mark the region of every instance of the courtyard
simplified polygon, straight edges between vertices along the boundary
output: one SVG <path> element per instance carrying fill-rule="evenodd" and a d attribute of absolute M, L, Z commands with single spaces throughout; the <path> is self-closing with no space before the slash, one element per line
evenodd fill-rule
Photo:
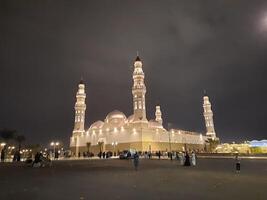
<path fill-rule="evenodd" d="M 236 175 L 234 167 L 234 159 L 215 159 L 203 158 L 198 160 L 198 165 L 195 167 L 186 167 L 180 166 L 178 161 L 140 159 L 139 171 L 135 171 L 131 160 L 110 159 L 102 160 L 97 159 L 89 160 L 54 161 L 52 167 L 36 168 L 27 167 L 22 163 L 15 164 L 11 163 L 0 163 L 0 200 L 31 199 L 37 200 L 42 199 L 72 200 L 89 199 L 165 199 L 214 199 L 218 200 L 222 199 L 236 199 L 262 200 L 267 199 L 267 160 L 245 159 L 241 160 L 241 173 Z"/>

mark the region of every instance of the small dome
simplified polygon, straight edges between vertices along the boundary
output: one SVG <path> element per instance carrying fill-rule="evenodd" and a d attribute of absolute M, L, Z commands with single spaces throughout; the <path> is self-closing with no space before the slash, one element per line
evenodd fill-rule
<path fill-rule="evenodd" d="M 114 120 L 126 120 L 126 116 L 124 115 L 125 114 L 117 110 L 115 110 L 111 112 L 106 116 L 106 121 L 108 122 Z"/>
<path fill-rule="evenodd" d="M 134 115 L 131 115 L 127 118 L 128 122 L 131 122 L 129 123 L 133 122 L 134 118 Z"/>
<path fill-rule="evenodd" d="M 154 120 L 149 120 L 148 125 L 149 127 L 154 128 L 163 128 L 163 126 L 158 122 Z"/>
<path fill-rule="evenodd" d="M 90 126 L 89 130 L 90 129 L 97 129 L 102 128 L 102 127 L 104 124 L 104 122 L 99 120 L 95 122 Z"/>

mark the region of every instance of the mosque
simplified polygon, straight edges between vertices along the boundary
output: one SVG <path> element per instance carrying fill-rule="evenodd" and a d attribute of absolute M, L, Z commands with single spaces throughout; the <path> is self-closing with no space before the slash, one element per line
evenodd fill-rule
<path fill-rule="evenodd" d="M 85 98 L 86 100 L 85 86 L 84 82 L 80 80 L 76 97 L 77 100 L 75 104 L 75 120 L 74 127 L 70 141 L 70 148 L 73 155 L 78 156 L 78 155 L 89 151 L 94 153 L 95 155 L 101 151 L 119 152 L 125 150 L 148 151 L 152 152 L 161 151 L 171 151 L 196 150 L 204 150 L 205 146 L 205 141 L 209 138 L 216 138 L 213 120 L 213 114 L 208 96 L 204 94 L 203 101 L 204 117 L 206 128 L 206 134 L 177 129 L 172 129 L 168 130 L 163 127 L 163 120 L 160 105 L 156 105 L 155 110 L 155 119 L 148 120 L 146 116 L 146 95 L 145 76 L 141 59 L 138 55 L 134 62 L 132 94 L 133 99 L 132 104 L 133 110 L 133 114 L 128 117 L 123 113 L 121 111 L 115 110 L 109 113 L 103 121 L 99 120 L 95 122 L 86 130 L 84 126 L 85 122 L 85 115 L 86 107 Z"/>

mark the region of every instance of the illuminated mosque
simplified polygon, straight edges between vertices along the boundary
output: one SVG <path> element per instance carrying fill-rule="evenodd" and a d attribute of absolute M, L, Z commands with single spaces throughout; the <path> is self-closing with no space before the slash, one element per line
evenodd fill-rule
<path fill-rule="evenodd" d="M 91 126 L 86 131 L 84 127 L 85 121 L 85 115 L 86 107 L 85 98 L 86 100 L 85 86 L 84 82 L 80 80 L 76 97 L 77 100 L 75 104 L 75 120 L 74 127 L 70 141 L 70 148 L 74 156 L 82 155 L 82 153 L 89 151 L 96 154 L 102 151 L 120 152 L 120 151 L 133 149 L 137 151 L 147 152 L 166 151 L 203 150 L 205 147 L 205 141 L 209 138 L 216 138 L 213 120 L 213 113 L 211 109 L 211 104 L 207 95 L 204 95 L 203 100 L 204 117 L 206 128 L 206 132 L 205 134 L 177 129 L 172 129 L 168 130 L 163 127 L 163 122 L 162 113 L 160 105 L 156 105 L 155 110 L 155 119 L 148 120 L 146 116 L 146 95 L 145 76 L 141 59 L 138 55 L 134 62 L 132 94 L 133 99 L 132 103 L 133 109 L 133 114 L 128 117 L 122 112 L 118 110 L 115 110 L 109 113 L 103 121 L 99 120 L 91 124 Z"/>

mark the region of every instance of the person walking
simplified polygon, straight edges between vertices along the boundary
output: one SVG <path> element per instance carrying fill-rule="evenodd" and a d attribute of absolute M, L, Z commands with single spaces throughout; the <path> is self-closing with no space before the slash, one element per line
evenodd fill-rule
<path fill-rule="evenodd" d="M 138 170 L 139 162 L 139 156 L 137 152 L 135 152 L 134 157 L 133 164 L 134 162 L 134 167 L 136 171 Z"/>
<path fill-rule="evenodd" d="M 237 153 L 235 158 L 236 166 L 236 173 L 240 173 L 241 165 L 240 159 Z"/>
<path fill-rule="evenodd" d="M 185 166 L 190 166 L 191 165 L 190 162 L 190 158 L 188 152 L 186 152 L 185 157 L 184 167 Z"/>
<path fill-rule="evenodd" d="M 196 166 L 196 155 L 194 151 L 192 153 L 191 161 L 193 166 Z"/>

